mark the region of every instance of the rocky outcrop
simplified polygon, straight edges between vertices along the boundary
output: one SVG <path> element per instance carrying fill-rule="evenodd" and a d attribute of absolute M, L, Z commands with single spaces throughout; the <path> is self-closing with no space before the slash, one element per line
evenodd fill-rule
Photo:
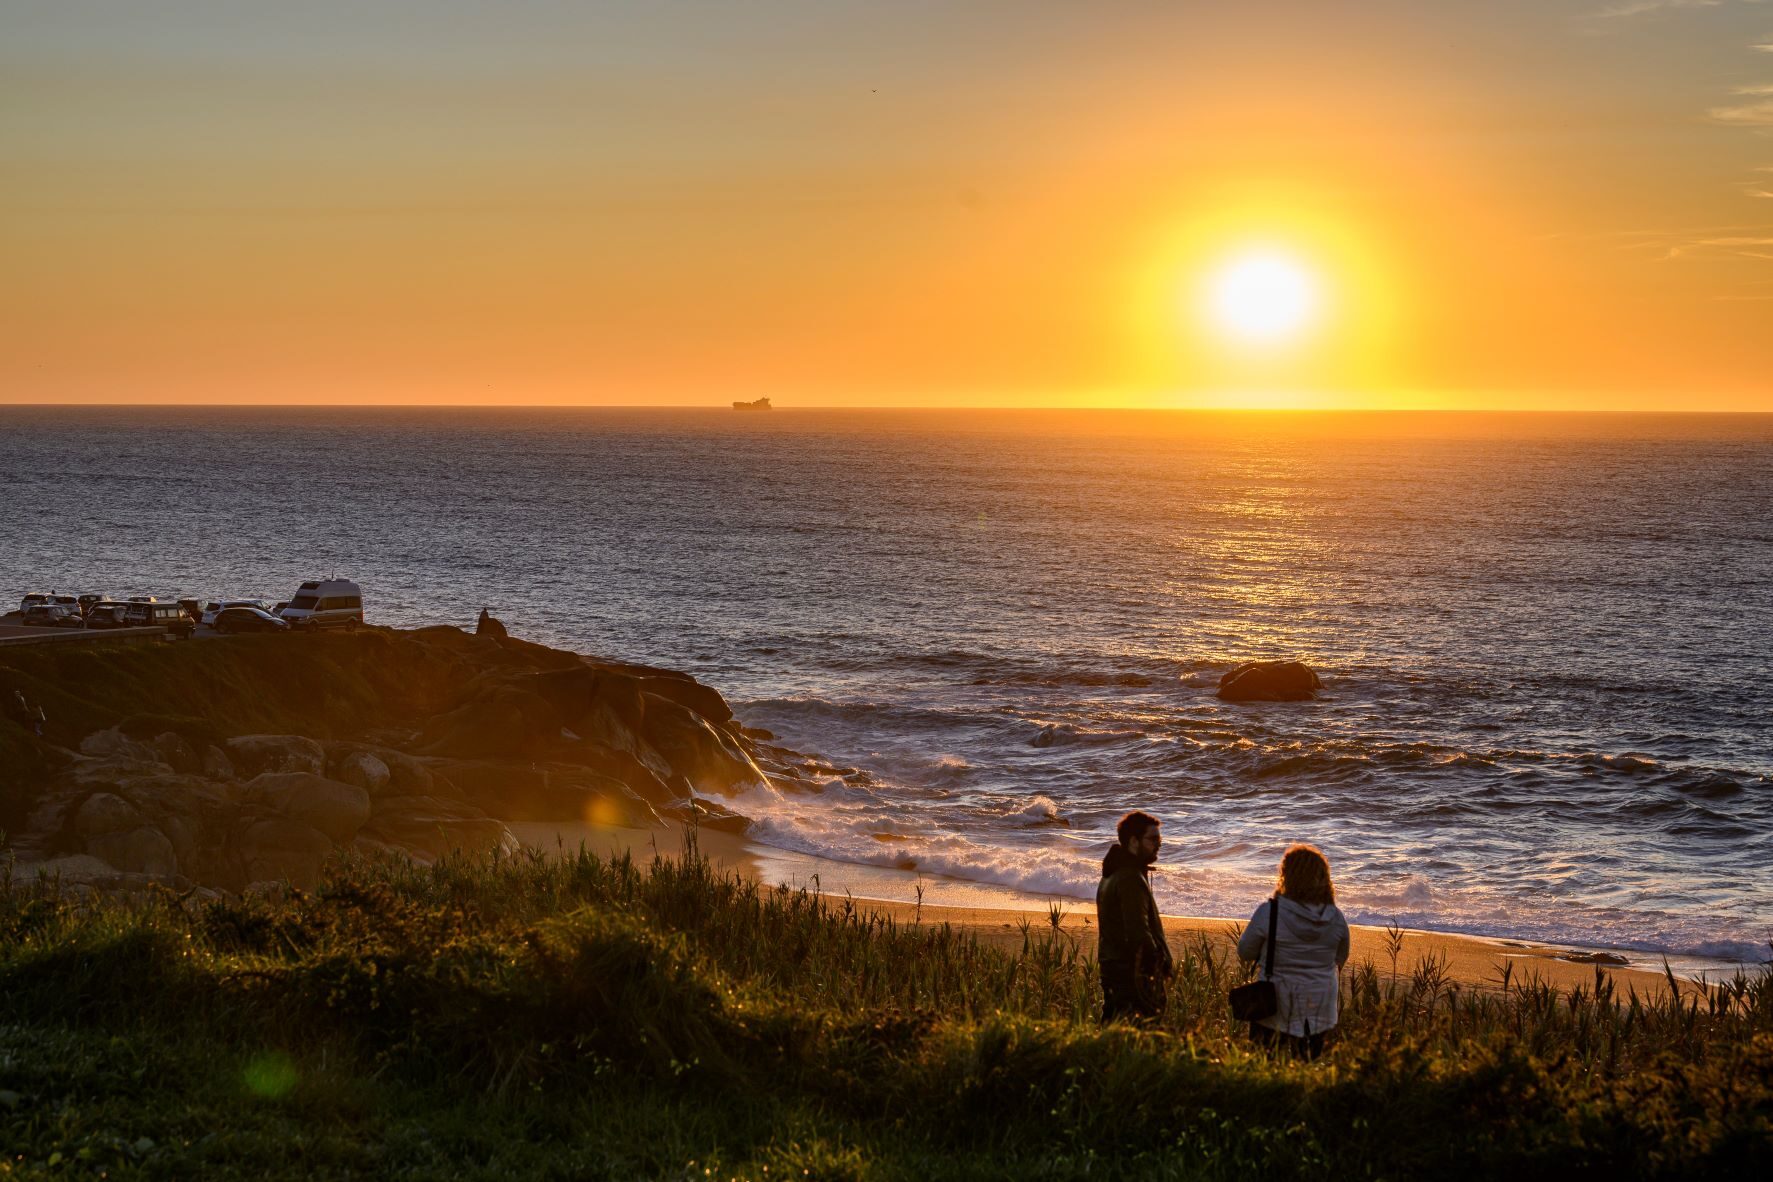
<path fill-rule="evenodd" d="M 96 655 L 129 667 L 113 676 L 85 655 L 82 714 L 61 699 L 50 738 L 0 732 L 0 745 L 33 756 L 0 769 L 0 790 L 24 788 L 9 837 L 22 872 L 50 865 L 100 887 L 161 881 L 175 886 L 267 890 L 280 881 L 304 889 L 319 881 L 328 859 L 345 850 L 433 859 L 455 851 L 517 850 L 507 821 L 581 821 L 632 827 L 678 822 L 743 833 L 750 821 L 720 800 L 773 782 L 818 792 L 824 765 L 762 742 L 769 732 L 744 730 L 718 692 L 684 675 L 648 667 L 592 660 L 510 638 L 487 626 L 477 638 L 449 628 L 310 637 L 259 666 L 256 646 L 167 646 Z M 4 661 L 50 659 L 20 648 L 0 656 L 0 690 L 15 672 Z M 6 779 L 28 766 L 39 779 L 20 785 Z M 27 670 L 37 687 L 49 672 Z M 265 724 L 287 719 L 287 733 Z"/>
<path fill-rule="evenodd" d="M 292 772 L 323 773 L 325 766 L 325 751 L 317 741 L 298 735 L 255 734 L 241 736 L 227 740 L 225 753 L 240 776 L 251 777 L 265 772 L 286 773 Z"/>
<path fill-rule="evenodd" d="M 1301 661 L 1267 661 L 1242 664 L 1222 676 L 1216 695 L 1227 701 L 1252 702 L 1302 701 L 1313 699 L 1323 684 L 1318 675 Z"/>
<path fill-rule="evenodd" d="M 370 794 L 361 787 L 329 779 L 309 772 L 266 772 L 240 786 L 240 800 L 257 805 L 326 834 L 335 843 L 349 842 L 369 820 L 371 813 Z"/>

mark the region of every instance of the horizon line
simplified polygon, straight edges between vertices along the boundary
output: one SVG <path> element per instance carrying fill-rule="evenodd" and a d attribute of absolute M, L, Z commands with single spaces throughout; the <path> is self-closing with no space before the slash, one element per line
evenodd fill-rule
<path fill-rule="evenodd" d="M 822 411 L 1047 412 L 1198 414 L 1409 414 L 1432 415 L 1459 414 L 1498 414 L 1532 416 L 1575 415 L 1652 415 L 1689 416 L 1702 415 L 1773 416 L 1773 409 L 1700 408 L 1696 409 L 1609 407 L 1594 408 L 1445 406 L 1441 407 L 1284 406 L 990 405 L 871 404 L 861 405 L 805 404 L 769 408 L 770 412 Z M 0 402 L 2 409 L 98 409 L 417 410 L 573 410 L 736 411 L 725 403 L 650 403 L 308 402 L 62 402 Z"/>

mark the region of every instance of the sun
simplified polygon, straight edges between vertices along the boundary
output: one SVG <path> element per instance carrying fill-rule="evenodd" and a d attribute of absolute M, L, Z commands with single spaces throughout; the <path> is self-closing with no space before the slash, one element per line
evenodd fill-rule
<path fill-rule="evenodd" d="M 1320 293 L 1317 277 L 1307 266 L 1285 251 L 1264 249 L 1245 252 L 1227 259 L 1209 274 L 1205 288 L 1205 315 L 1221 334 L 1239 343 L 1251 345 L 1278 345 L 1295 339 L 1308 330 L 1319 313 Z"/>

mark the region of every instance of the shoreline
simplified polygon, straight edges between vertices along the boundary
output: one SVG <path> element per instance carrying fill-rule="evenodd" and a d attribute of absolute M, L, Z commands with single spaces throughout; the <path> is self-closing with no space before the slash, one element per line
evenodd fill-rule
<path fill-rule="evenodd" d="M 993 946 L 1020 952 L 1027 935 L 1039 936 L 1052 924 L 1052 905 L 1060 907 L 1059 930 L 1094 957 L 1094 904 L 1067 896 L 1042 896 L 1005 887 L 884 867 L 866 866 L 766 846 L 738 835 L 704 829 L 696 832 L 696 846 L 711 862 L 760 884 L 802 888 L 903 924 L 947 924 Z M 1660 963 L 1651 968 L 1621 952 L 1403 927 L 1403 944 L 1396 960 L 1396 975 L 1403 980 L 1425 959 L 1441 962 L 1447 980 L 1463 988 L 1497 990 L 1504 966 L 1511 964 L 1514 984 L 1538 978 L 1564 990 L 1592 986 L 1604 972 L 1623 996 L 1630 990 L 1646 998 L 1666 995 L 1669 985 Z M 677 857 L 685 851 L 686 828 L 639 829 L 566 822 L 519 822 L 509 827 L 527 849 L 568 853 L 581 848 L 602 856 Z M 1244 922 L 1241 918 L 1162 915 L 1171 947 L 1180 951 L 1185 942 L 1202 935 L 1229 950 Z M 1385 928 L 1351 924 L 1351 967 L 1370 960 L 1384 976 L 1393 972 Z M 1727 963 L 1706 964 L 1699 958 L 1667 958 L 1681 985 L 1697 988 L 1735 971 Z M 1594 954 L 1628 956 L 1628 963 L 1596 962 Z"/>

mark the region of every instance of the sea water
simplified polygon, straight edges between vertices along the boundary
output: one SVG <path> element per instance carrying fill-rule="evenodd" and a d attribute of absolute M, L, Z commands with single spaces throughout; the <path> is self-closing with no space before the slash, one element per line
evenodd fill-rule
<path fill-rule="evenodd" d="M 1306 839 L 1327 851 L 1352 920 L 1724 959 L 1765 960 L 1773 909 L 1773 416 L 1333 414 L 862 411 L 12 408 L 0 409 L 0 586 L 29 590 L 287 599 L 301 580 L 338 574 L 361 582 L 373 623 L 469 625 L 484 604 L 522 637 L 688 671 L 724 692 L 743 721 L 848 770 L 816 792 L 755 792 L 736 802 L 764 845 L 1087 899 L 1117 816 L 1136 806 L 1162 817 L 1167 842 L 1156 892 L 1166 912 L 1245 916 L 1267 891 L 1282 847 Z M 1230 704 L 1214 696 L 1219 677 L 1239 661 L 1303 658 L 1326 682 L 1314 703 Z"/>

